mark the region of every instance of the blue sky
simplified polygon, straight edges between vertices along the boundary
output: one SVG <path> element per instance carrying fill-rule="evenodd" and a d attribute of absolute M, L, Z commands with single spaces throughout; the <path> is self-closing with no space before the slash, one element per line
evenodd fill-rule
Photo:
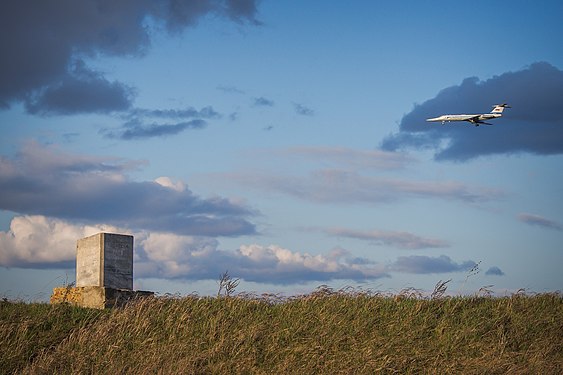
<path fill-rule="evenodd" d="M 474 293 L 484 286 L 501 295 L 523 289 L 534 292 L 562 290 L 563 252 L 563 111 L 563 50 L 556 41 L 563 32 L 563 5 L 558 1 L 435 2 L 333 1 L 123 1 L 45 2 L 27 0 L 0 6 L 2 59 L 0 73 L 0 293 L 11 298 L 47 300 L 52 287 L 73 281 L 76 240 L 103 230 L 135 235 L 135 288 L 167 293 L 216 294 L 219 275 L 226 271 L 241 281 L 239 289 L 249 292 L 305 293 L 324 283 L 337 289 L 347 286 L 393 292 L 412 287 L 429 292 L 439 280 L 450 280 L 450 293 Z M 428 123 L 424 119 L 447 113 L 479 113 L 502 101 L 512 105 L 492 126 Z M 477 263 L 479 273 L 469 272 Z"/>

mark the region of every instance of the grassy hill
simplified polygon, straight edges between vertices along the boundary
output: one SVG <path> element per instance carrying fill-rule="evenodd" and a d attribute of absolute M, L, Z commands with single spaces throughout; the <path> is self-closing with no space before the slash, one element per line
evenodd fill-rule
<path fill-rule="evenodd" d="M 562 294 L 516 295 L 509 297 L 446 297 L 426 299 L 403 296 L 384 296 L 346 291 L 335 292 L 328 289 L 321 289 L 309 295 L 281 300 L 274 297 L 229 296 L 217 297 L 152 298 L 132 303 L 125 308 L 102 311 L 59 305 L 0 302 L 0 373 L 122 373 L 126 374 L 157 373 L 248 373 L 271 374 L 293 373 L 310 374 L 435 373 L 528 373 L 563 374 L 563 298 Z"/>

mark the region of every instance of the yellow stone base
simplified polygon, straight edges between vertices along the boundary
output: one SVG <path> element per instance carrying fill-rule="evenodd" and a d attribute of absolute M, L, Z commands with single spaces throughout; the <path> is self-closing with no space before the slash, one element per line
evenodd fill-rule
<path fill-rule="evenodd" d="M 96 308 L 101 309 L 115 307 L 121 307 L 131 300 L 144 297 L 152 297 L 155 293 L 146 291 L 135 291 L 124 289 L 118 289 L 93 286 L 87 287 L 62 287 L 54 288 L 50 300 L 50 304 L 67 303 L 81 307 Z"/>

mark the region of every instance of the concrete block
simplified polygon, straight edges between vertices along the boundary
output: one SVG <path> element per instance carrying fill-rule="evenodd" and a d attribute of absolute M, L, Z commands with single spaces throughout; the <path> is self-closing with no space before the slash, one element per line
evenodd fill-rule
<path fill-rule="evenodd" d="M 94 235 L 78 240 L 77 245 L 76 282 L 76 287 L 103 287 L 107 288 L 133 290 L 133 236 L 127 235 L 108 233 L 99 233 Z"/>

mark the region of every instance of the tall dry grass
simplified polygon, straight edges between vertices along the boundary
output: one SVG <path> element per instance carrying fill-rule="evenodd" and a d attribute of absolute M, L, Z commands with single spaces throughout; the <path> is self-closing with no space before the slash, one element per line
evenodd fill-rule
<path fill-rule="evenodd" d="M 30 361 L 23 366 L 21 360 L 11 367 L 13 371 L 27 373 L 121 373 L 126 374 L 173 373 L 202 374 L 246 373 L 259 374 L 288 373 L 314 374 L 431 373 L 531 373 L 554 374 L 563 373 L 563 298 L 560 294 L 518 295 L 503 298 L 481 297 L 446 297 L 427 299 L 404 296 L 385 296 L 349 291 L 335 292 L 329 289 L 322 289 L 314 293 L 296 298 L 280 299 L 243 296 L 164 298 L 147 299 L 79 321 L 63 340 L 53 340 L 56 344 L 36 349 Z M 8 324 L 2 316 L 2 333 L 8 333 L 12 342 L 22 341 L 20 328 L 6 329 Z M 47 336 L 53 327 L 42 327 Z M 6 360 L 6 353 L 2 352 L 2 361 Z"/>

